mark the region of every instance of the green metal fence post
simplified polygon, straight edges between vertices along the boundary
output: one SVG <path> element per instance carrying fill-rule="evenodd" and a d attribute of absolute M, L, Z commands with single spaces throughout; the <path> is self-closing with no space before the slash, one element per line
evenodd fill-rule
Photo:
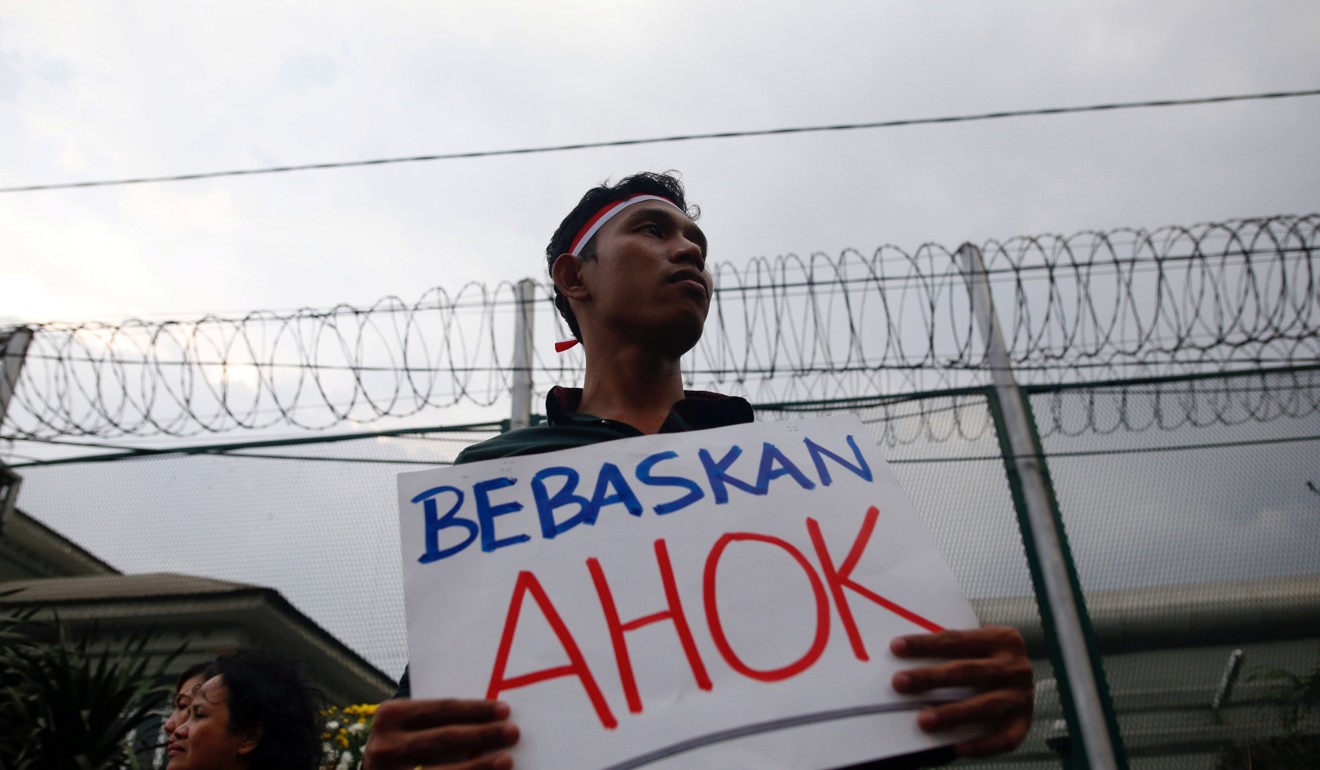
<path fill-rule="evenodd" d="M 1033 415 L 1014 377 L 1011 362 L 995 310 L 984 261 L 978 247 L 966 243 L 957 251 L 970 294 L 973 313 L 986 344 L 986 362 L 993 384 L 985 393 L 993 416 L 1049 649 L 1071 738 L 1079 744 L 1070 752 L 1075 764 L 1095 770 L 1126 770 L 1127 762 L 1102 667 L 1096 654 L 1094 638 Z"/>

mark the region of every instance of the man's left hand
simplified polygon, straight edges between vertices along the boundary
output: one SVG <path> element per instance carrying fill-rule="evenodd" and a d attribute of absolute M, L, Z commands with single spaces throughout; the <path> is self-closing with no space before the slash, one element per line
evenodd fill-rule
<path fill-rule="evenodd" d="M 925 709 L 918 715 L 918 724 L 925 731 L 932 732 L 967 724 L 989 724 L 993 731 L 987 735 L 957 744 L 954 748 L 960 756 L 984 756 L 1010 751 L 1021 743 L 1031 726 L 1034 700 L 1033 674 L 1022 635 L 1014 628 L 1003 626 L 984 626 L 978 629 L 898 637 L 891 641 L 890 650 L 900 658 L 946 658 L 947 662 L 901 671 L 893 675 L 892 686 L 902 694 L 918 694 L 944 687 L 971 688 L 975 693 L 963 700 Z"/>

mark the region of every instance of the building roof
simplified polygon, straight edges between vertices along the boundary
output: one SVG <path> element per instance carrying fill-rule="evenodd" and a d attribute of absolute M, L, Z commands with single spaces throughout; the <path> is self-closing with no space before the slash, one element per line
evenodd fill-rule
<path fill-rule="evenodd" d="M 6 587 L 20 592 L 13 597 L 0 598 L 0 602 L 45 605 L 99 601 L 195 597 L 256 591 L 276 591 L 259 586 L 175 573 L 150 573 L 135 575 L 112 574 L 108 575 L 70 576 L 55 580 L 38 579 L 6 581 Z"/>
<path fill-rule="evenodd" d="M 39 617 L 57 615 L 63 622 L 78 627 L 95 625 L 99 637 L 151 631 L 157 636 L 151 648 L 154 654 L 168 654 L 186 642 L 191 650 L 174 664 L 177 669 L 227 648 L 252 647 L 276 651 L 308 665 L 332 702 L 376 702 L 393 693 L 394 681 L 317 624 L 272 588 L 196 576 L 168 573 L 126 575 L 22 511 L 15 508 L 0 532 L 0 606 L 38 609 Z"/>
<path fill-rule="evenodd" d="M 274 589 L 189 575 L 158 573 L 135 575 L 93 575 L 15 580 L 0 583 L 0 606 L 38 609 L 38 617 L 57 615 L 62 622 L 77 627 L 95 626 L 98 635 L 108 639 L 128 633 L 155 632 L 152 651 L 163 655 L 185 642 L 191 645 L 187 663 L 235 647 L 250 647 L 274 651 L 309 666 L 316 682 L 334 704 L 377 702 L 392 694 L 395 682 L 310 619 Z"/>
<path fill-rule="evenodd" d="M 78 575 L 119 575 L 118 570 L 57 532 L 16 508 L 5 519 L 0 530 L 0 581 L 33 578 Z"/>
<path fill-rule="evenodd" d="M 1101 653 L 1296 639 L 1320 636 L 1320 575 L 1303 575 L 1253 580 L 1159 586 L 1086 592 L 1086 609 Z M 1034 596 L 972 599 L 972 603 L 981 622 L 1017 626 L 1023 633 L 1033 658 L 1045 655 L 1044 637 Z"/>

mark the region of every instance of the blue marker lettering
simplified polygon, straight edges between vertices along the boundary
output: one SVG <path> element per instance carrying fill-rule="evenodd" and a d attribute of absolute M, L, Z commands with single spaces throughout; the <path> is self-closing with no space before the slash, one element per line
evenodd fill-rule
<path fill-rule="evenodd" d="M 449 486 L 441 486 L 424 491 L 410 500 L 414 504 L 421 502 L 424 508 L 426 551 L 418 560 L 421 564 L 427 564 L 446 558 L 463 550 L 477 537 L 478 527 L 475 522 L 455 516 L 463 504 L 464 496 L 463 490 Z M 463 541 L 442 550 L 439 546 L 440 531 L 457 526 L 467 531 Z M 439 516 L 435 498 L 445 492 L 452 492 L 456 498 L 453 505 L 443 516 Z"/>
<path fill-rule="evenodd" d="M 853 465 L 838 455 L 818 445 L 809 438 L 804 438 L 804 442 L 809 452 L 823 485 L 828 486 L 832 483 L 832 479 L 821 455 L 831 458 L 837 463 L 868 482 L 873 480 L 872 472 L 852 435 L 847 435 L 846 440 L 851 448 L 857 461 L 857 466 Z"/>
<path fill-rule="evenodd" d="M 791 476 L 804 490 L 811 490 L 815 488 L 815 484 L 809 479 L 773 444 L 765 441 L 761 459 L 756 486 L 758 494 L 765 494 L 768 490 L 769 483 L 774 479 L 786 475 Z"/>
<path fill-rule="evenodd" d="M 676 476 L 656 476 L 651 474 L 651 469 L 660 461 L 678 458 L 675 451 L 666 451 L 650 455 L 637 465 L 636 476 L 641 483 L 648 486 L 663 486 L 676 487 L 688 490 L 687 495 L 672 501 L 658 504 L 652 509 L 658 514 L 664 515 L 682 509 L 704 497 L 704 492 L 697 483 L 687 478 Z"/>
<path fill-rule="evenodd" d="M 642 505 L 625 480 L 617 465 L 607 462 L 601 468 L 591 503 L 591 512 L 589 524 L 593 524 L 604 506 L 622 503 L 631 515 L 640 516 L 644 510 Z M 614 494 L 606 496 L 610 488 L 614 488 Z"/>
<path fill-rule="evenodd" d="M 728 502 L 728 492 L 726 488 L 726 483 L 744 491 L 757 495 L 763 495 L 764 491 L 728 475 L 728 469 L 741 454 L 742 450 L 739 446 L 733 445 L 723 458 L 716 463 L 707 449 L 699 450 L 699 457 L 707 474 L 716 504 L 724 504 Z"/>
<path fill-rule="evenodd" d="M 476 483 L 473 488 L 477 511 L 477 517 L 480 524 L 481 547 L 484 552 L 491 552 L 500 548 L 527 541 L 531 538 L 526 533 L 502 539 L 496 538 L 494 518 L 521 510 L 524 505 L 515 501 L 492 505 L 489 496 L 489 492 L 512 486 L 516 483 L 516 479 L 507 477 L 486 480 Z"/>
<path fill-rule="evenodd" d="M 580 476 L 575 469 L 567 467 L 550 467 L 537 472 L 534 476 L 531 483 L 538 511 L 543 537 L 550 539 L 580 524 L 594 521 L 591 502 L 585 497 L 573 494 Z M 554 512 L 558 508 L 570 504 L 576 504 L 579 512 L 562 522 L 556 522 Z M 558 475 L 565 479 L 563 487 L 553 496 L 549 495 L 546 488 L 545 479 Z"/>

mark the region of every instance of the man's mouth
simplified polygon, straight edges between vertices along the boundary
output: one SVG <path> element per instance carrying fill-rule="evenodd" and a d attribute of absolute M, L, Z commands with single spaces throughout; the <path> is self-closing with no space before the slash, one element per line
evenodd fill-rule
<path fill-rule="evenodd" d="M 671 283 L 690 283 L 694 284 L 701 289 L 702 293 L 709 297 L 710 289 L 701 272 L 695 270 L 688 269 L 678 271 L 671 275 L 668 280 Z"/>

